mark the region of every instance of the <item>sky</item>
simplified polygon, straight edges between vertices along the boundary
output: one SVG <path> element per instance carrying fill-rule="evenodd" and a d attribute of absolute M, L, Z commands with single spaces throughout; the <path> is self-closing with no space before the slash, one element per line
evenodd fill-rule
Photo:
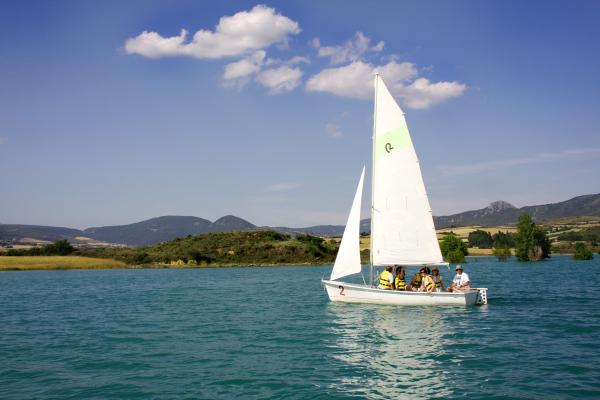
<path fill-rule="evenodd" d="M 362 166 L 367 165 L 366 189 L 369 185 L 373 104 L 372 76 L 378 70 L 404 111 L 421 166 L 434 215 L 445 215 L 484 207 L 492 201 L 505 200 L 518 207 L 562 201 L 580 195 L 600 192 L 600 51 L 600 3 L 592 1 L 331 1 L 209 2 L 187 1 L 5 1 L 0 2 L 0 222 L 82 228 L 131 223 L 162 215 L 194 215 L 213 221 L 226 214 L 236 215 L 258 225 L 302 227 L 320 224 L 345 224 Z M 369 217 L 369 188 L 363 196 L 363 217 Z"/>

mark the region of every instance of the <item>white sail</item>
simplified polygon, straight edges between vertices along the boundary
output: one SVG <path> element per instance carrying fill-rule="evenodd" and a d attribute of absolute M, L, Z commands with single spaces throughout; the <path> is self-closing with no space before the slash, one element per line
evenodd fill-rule
<path fill-rule="evenodd" d="M 419 164 L 405 120 L 404 114 L 388 90 L 381 78 L 377 75 L 375 81 L 375 120 L 373 160 L 373 177 L 371 247 L 373 265 L 417 265 L 443 262 L 435 231 L 431 210 L 423 181 Z"/>
<path fill-rule="evenodd" d="M 361 202 L 365 169 L 363 166 L 361 175 L 344 232 L 331 275 L 331 279 L 333 280 L 361 272 L 360 249 L 360 220 Z"/>

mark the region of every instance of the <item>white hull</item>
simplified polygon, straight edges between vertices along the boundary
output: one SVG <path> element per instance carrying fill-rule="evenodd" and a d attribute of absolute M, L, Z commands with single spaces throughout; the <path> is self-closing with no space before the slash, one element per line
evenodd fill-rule
<path fill-rule="evenodd" d="M 322 280 L 331 301 L 355 303 L 383 304 L 394 305 L 464 305 L 487 304 L 487 289 L 473 289 L 469 291 L 453 293 L 449 292 L 437 292 L 429 293 L 423 292 L 401 291 L 385 290 L 362 285 L 336 281 Z"/>

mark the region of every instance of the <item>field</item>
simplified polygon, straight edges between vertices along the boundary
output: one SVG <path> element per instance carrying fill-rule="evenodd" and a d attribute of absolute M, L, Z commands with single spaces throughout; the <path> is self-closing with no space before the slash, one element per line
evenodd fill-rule
<path fill-rule="evenodd" d="M 20 256 L 16 257 L 12 256 L 0 256 L 0 271 L 36 270 L 47 270 L 70 269 L 99 269 L 122 268 L 126 267 L 125 263 L 115 260 L 74 256 Z"/>
<path fill-rule="evenodd" d="M 448 228 L 437 230 L 436 231 L 438 239 L 440 239 L 448 233 L 452 232 L 462 239 L 467 240 L 469 233 L 474 231 L 479 230 L 485 231 L 493 235 L 499 232 L 517 233 L 516 227 L 512 226 L 487 227 L 473 226 L 467 226 L 465 227 Z"/>

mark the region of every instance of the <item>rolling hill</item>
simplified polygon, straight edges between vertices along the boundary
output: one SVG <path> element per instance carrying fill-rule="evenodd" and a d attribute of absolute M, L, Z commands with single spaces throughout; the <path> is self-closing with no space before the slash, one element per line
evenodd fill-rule
<path fill-rule="evenodd" d="M 322 225 L 299 228 L 277 227 L 259 227 L 241 218 L 231 215 L 227 215 L 212 222 L 206 219 L 192 216 L 163 216 L 131 224 L 88 228 L 84 230 L 57 227 L 9 224 L 0 224 L 0 240 L 7 242 L 19 242 L 26 238 L 47 241 L 66 239 L 76 242 L 78 237 L 85 237 L 104 242 L 123 244 L 130 246 L 146 246 L 190 235 L 235 231 L 242 231 L 258 229 L 265 230 L 274 230 L 288 234 L 309 233 L 325 237 L 343 235 L 344 225 Z M 497 226 L 514 225 L 521 214 L 528 213 L 538 222 L 568 217 L 600 216 L 600 193 L 576 197 L 562 202 L 518 208 L 504 201 L 497 201 L 484 208 L 445 216 L 433 217 L 437 229 L 465 226 Z M 370 232 L 370 219 L 361 220 L 361 232 Z"/>

